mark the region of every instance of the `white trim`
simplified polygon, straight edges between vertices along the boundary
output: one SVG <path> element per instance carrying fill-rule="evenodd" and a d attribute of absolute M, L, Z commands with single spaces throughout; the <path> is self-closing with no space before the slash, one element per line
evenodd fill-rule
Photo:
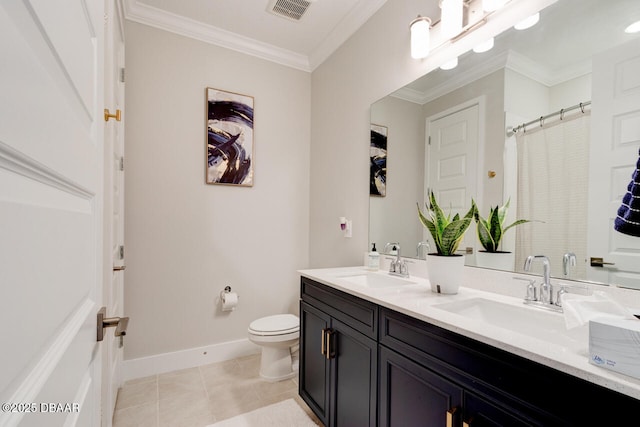
<path fill-rule="evenodd" d="M 95 302 L 89 299 L 85 299 L 73 313 L 44 353 L 17 386 L 11 396 L 2 396 L 6 402 L 22 403 L 37 402 L 37 397 L 45 385 L 63 357 L 95 308 Z M 22 419 L 25 413 L 0 412 L 0 426 L 17 426 Z"/>
<path fill-rule="evenodd" d="M 8 171 L 28 178 L 65 192 L 82 199 L 91 200 L 95 194 L 92 191 L 71 180 L 47 166 L 28 156 L 1 141 L 0 142 L 0 168 Z"/>
<path fill-rule="evenodd" d="M 366 0 L 359 3 L 338 25 L 319 45 L 309 56 L 310 71 L 312 71 L 320 65 L 347 40 L 363 25 L 385 4 L 387 0 Z"/>
<path fill-rule="evenodd" d="M 361 0 L 351 13 L 347 15 L 315 50 L 308 55 L 295 52 L 232 32 L 141 3 L 137 0 L 123 0 L 125 18 L 128 20 L 223 47 L 293 68 L 308 72 L 312 71 L 324 61 L 350 37 L 376 12 L 385 4 L 387 0 Z"/>
<path fill-rule="evenodd" d="M 256 354 L 261 352 L 261 347 L 251 342 L 247 339 L 232 341 L 167 353 L 159 354 L 151 356 L 128 360 L 124 360 L 122 364 L 124 381 L 150 376 L 177 370 L 195 367 L 211 363 L 219 362 L 250 355 Z"/>

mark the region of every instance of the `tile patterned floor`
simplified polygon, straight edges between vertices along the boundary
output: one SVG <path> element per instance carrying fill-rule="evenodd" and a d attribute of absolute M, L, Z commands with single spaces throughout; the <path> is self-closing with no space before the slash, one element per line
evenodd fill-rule
<path fill-rule="evenodd" d="M 298 396 L 297 378 L 273 383 L 263 381 L 258 375 L 260 359 L 259 354 L 228 361 L 128 381 L 119 392 L 114 417 L 114 427 L 170 427 L 200 427 L 272 404 L 292 397 L 315 419 L 310 410 Z"/>

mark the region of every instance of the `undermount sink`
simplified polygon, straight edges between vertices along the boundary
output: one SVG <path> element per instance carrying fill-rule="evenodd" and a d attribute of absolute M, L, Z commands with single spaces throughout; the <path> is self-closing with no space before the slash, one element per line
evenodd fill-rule
<path fill-rule="evenodd" d="M 360 274 L 356 274 L 341 276 L 337 277 L 340 279 L 356 285 L 371 288 L 384 288 L 395 287 L 417 283 L 417 282 L 407 279 L 386 275 L 374 273 L 364 273 Z"/>
<path fill-rule="evenodd" d="M 443 310 L 494 326 L 502 328 L 531 337 L 564 345 L 570 342 L 580 343 L 584 341 L 584 331 L 577 329 L 566 330 L 564 318 L 561 313 L 552 312 L 526 306 L 518 306 L 483 298 L 471 298 L 465 300 L 433 305 L 437 309 Z"/>

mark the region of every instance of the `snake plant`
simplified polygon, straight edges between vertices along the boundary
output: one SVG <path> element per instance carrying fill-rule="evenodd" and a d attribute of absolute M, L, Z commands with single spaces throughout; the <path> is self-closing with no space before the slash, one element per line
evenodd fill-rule
<path fill-rule="evenodd" d="M 458 213 L 452 219 L 450 211 L 448 215 L 441 209 L 437 202 L 434 194 L 430 191 L 429 198 L 429 202 L 426 204 L 427 210 L 425 215 L 420 209 L 420 206 L 417 204 L 419 218 L 421 222 L 430 232 L 434 240 L 438 255 L 445 256 L 454 256 L 457 249 L 464 235 L 474 218 L 477 211 L 476 205 L 473 199 L 471 208 L 462 219 Z"/>
<path fill-rule="evenodd" d="M 532 221 L 523 219 L 517 220 L 504 228 L 504 223 L 510 202 L 510 198 L 503 206 L 499 207 L 491 208 L 487 219 L 483 218 L 477 210 L 475 213 L 475 218 L 477 225 L 477 233 L 481 244 L 486 252 L 497 252 L 503 236 L 505 232 L 511 228 Z"/>

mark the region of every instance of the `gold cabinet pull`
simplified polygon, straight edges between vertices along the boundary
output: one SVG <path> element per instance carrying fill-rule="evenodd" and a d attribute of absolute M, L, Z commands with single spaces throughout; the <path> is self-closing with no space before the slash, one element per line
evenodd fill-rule
<path fill-rule="evenodd" d="M 113 267 L 113 271 L 124 271 L 126 268 L 126 266 L 122 265 L 124 266 L 115 266 Z"/>
<path fill-rule="evenodd" d="M 326 336 L 326 359 L 328 360 L 334 357 L 335 355 L 335 349 L 332 349 L 333 337 L 333 336 L 335 332 L 331 329 L 327 329 Z"/>
<path fill-rule="evenodd" d="M 446 415 L 446 427 L 453 427 L 453 418 L 456 413 L 459 409 L 457 406 L 447 410 Z"/>
<path fill-rule="evenodd" d="M 109 121 L 110 118 L 115 118 L 116 121 L 121 121 L 121 110 L 117 108 L 115 114 L 111 114 L 109 110 L 110 109 L 104 109 L 104 119 L 105 121 Z"/>

